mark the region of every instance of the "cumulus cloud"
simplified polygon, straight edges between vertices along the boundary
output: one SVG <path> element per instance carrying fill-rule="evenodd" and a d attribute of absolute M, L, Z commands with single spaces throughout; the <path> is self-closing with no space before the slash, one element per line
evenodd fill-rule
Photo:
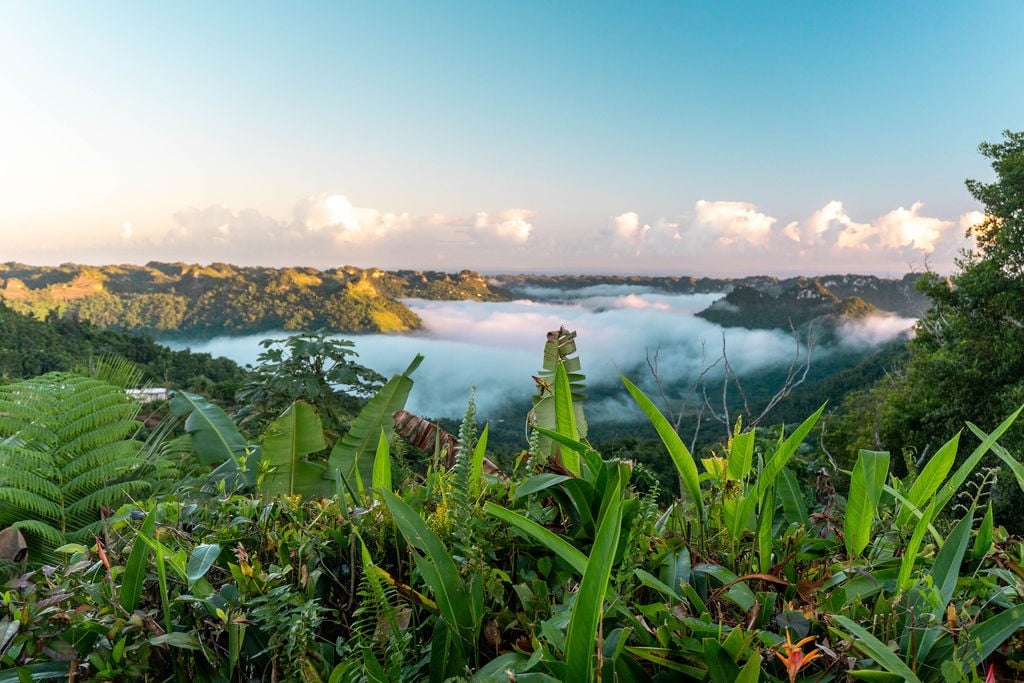
<path fill-rule="evenodd" d="M 959 219 L 959 224 L 962 230 L 967 231 L 982 223 L 985 219 L 985 214 L 980 211 L 970 211 L 961 215 Z"/>
<path fill-rule="evenodd" d="M 219 205 L 181 210 L 173 215 L 173 227 L 160 239 L 149 244 L 150 248 L 160 251 L 160 258 L 188 260 L 225 260 L 244 264 L 333 266 L 342 263 L 367 266 L 426 268 L 451 265 L 457 268 L 478 267 L 479 256 L 507 255 L 498 245 L 525 245 L 533 234 L 532 211 L 519 208 L 490 213 L 483 211 L 468 217 L 437 213 L 418 216 L 357 205 L 342 193 L 324 193 L 307 197 L 296 203 L 289 218 L 277 218 L 252 209 L 234 210 Z"/>
<path fill-rule="evenodd" d="M 534 216 L 533 212 L 523 209 L 511 209 L 503 212 L 494 218 L 486 212 L 478 212 L 475 217 L 474 226 L 478 232 L 484 235 L 492 235 L 504 241 L 521 244 L 528 241 L 533 230 L 533 225 L 528 221 Z"/>
<path fill-rule="evenodd" d="M 711 235 L 722 244 L 745 243 L 753 245 L 761 245 L 767 242 L 773 225 L 777 222 L 777 219 L 759 211 L 756 205 L 748 202 L 734 201 L 715 201 L 699 200 L 695 206 L 695 226 L 710 231 Z"/>
<path fill-rule="evenodd" d="M 923 202 L 915 202 L 909 210 L 900 207 L 880 217 L 876 222 L 880 245 L 889 248 L 898 248 L 907 246 L 922 250 L 926 253 L 933 253 L 936 243 L 942 236 L 944 231 L 951 226 L 954 222 L 920 215 L 919 211 L 924 206 Z"/>
<path fill-rule="evenodd" d="M 355 207 L 345 195 L 326 193 L 304 199 L 297 204 L 294 213 L 296 223 L 309 232 L 327 232 L 339 243 L 363 243 L 375 241 L 392 234 L 410 230 L 412 224 L 409 214 L 384 212 L 370 208 Z"/>

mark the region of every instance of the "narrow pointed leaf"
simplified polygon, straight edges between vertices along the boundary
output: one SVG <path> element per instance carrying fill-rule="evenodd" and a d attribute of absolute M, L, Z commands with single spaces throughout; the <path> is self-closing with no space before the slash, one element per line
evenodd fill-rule
<path fill-rule="evenodd" d="M 624 376 L 620 377 L 628 391 L 654 426 L 674 463 L 680 478 L 683 493 L 687 494 L 696 509 L 699 521 L 704 519 L 703 503 L 697 468 L 693 457 L 672 426 L 645 394 Z"/>
<path fill-rule="evenodd" d="M 487 501 L 484 506 L 484 510 L 487 514 L 502 520 L 543 545 L 560 557 L 579 574 L 583 574 L 587 566 L 587 557 L 577 549 L 562 538 L 544 527 L 512 511 Z"/>
<path fill-rule="evenodd" d="M 410 376 L 423 360 L 423 355 L 417 355 L 404 373 L 394 375 L 363 408 L 357 416 L 348 431 L 335 445 L 330 454 L 325 475 L 328 479 L 337 479 L 339 470 L 348 482 L 356 482 L 355 469 L 359 469 L 359 477 L 365 482 L 372 481 L 373 457 L 379 441 L 378 436 L 382 428 L 390 442 L 394 429 L 394 413 L 403 409 L 413 386 L 413 381 Z"/>
<path fill-rule="evenodd" d="M 610 486 L 596 537 L 572 607 L 566 637 L 565 661 L 568 674 L 575 680 L 592 680 L 596 667 L 597 645 L 600 640 L 600 626 L 606 593 L 621 531 L 622 517 L 622 480 L 618 479 Z"/>

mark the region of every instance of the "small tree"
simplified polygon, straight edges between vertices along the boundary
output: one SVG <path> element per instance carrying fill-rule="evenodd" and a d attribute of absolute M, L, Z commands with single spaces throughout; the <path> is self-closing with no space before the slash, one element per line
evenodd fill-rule
<path fill-rule="evenodd" d="M 282 340 L 265 340 L 260 343 L 263 348 L 252 371 L 252 378 L 241 387 L 236 397 L 240 407 L 236 414 L 238 426 L 251 435 L 258 435 L 294 401 L 301 400 L 314 404 L 323 424 L 328 448 L 346 431 L 351 421 L 373 393 L 383 385 L 384 378 L 375 371 L 356 362 L 357 354 L 351 341 L 331 337 L 323 330 L 292 335 Z"/>

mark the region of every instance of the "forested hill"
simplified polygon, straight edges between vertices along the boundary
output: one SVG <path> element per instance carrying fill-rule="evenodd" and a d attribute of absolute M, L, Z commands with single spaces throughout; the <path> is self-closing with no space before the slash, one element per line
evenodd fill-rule
<path fill-rule="evenodd" d="M 930 299 L 915 288 L 922 275 L 913 273 L 897 279 L 855 274 L 782 278 L 767 276 L 753 276 L 737 278 L 719 278 L 672 276 L 565 275 L 502 275 L 489 278 L 492 283 L 515 294 L 540 298 L 554 298 L 560 293 L 570 296 L 574 291 L 589 287 L 608 286 L 646 287 L 676 294 L 696 294 L 725 293 L 725 297 L 700 315 L 724 326 L 775 327 L 788 328 L 790 319 L 802 322 L 827 314 L 854 317 L 881 312 L 916 318 L 924 314 L 930 306 Z"/>
<path fill-rule="evenodd" d="M 876 310 L 917 318 L 928 308 L 928 299 L 914 289 L 918 274 L 895 279 L 856 275 L 782 279 L 768 276 L 733 278 L 657 277 L 602 275 L 504 275 L 485 277 L 468 269 L 455 274 L 429 271 L 363 269 L 347 266 L 334 269 L 246 267 L 220 263 L 208 265 L 151 262 L 145 265 L 89 265 L 32 266 L 16 263 L 0 264 L 0 300 L 13 310 L 43 318 L 52 313 L 105 327 L 166 337 L 176 335 L 195 337 L 325 328 L 340 333 L 405 332 L 419 328 L 421 321 L 400 299 L 503 301 L 516 296 L 541 299 L 576 296 L 582 288 L 600 286 L 640 286 L 677 294 L 724 293 L 728 296 L 701 314 L 723 326 L 780 327 L 825 315 L 849 316 L 866 315 Z"/>
<path fill-rule="evenodd" d="M 123 357 L 135 363 L 143 373 L 145 381 L 154 386 L 198 392 L 221 401 L 231 401 L 238 387 L 247 376 L 247 372 L 229 359 L 186 350 L 173 351 L 147 337 L 100 328 L 71 316 L 50 315 L 47 320 L 41 320 L 19 313 L 0 303 L 0 384 L 41 375 L 53 371 L 85 371 L 105 355 Z"/>
<path fill-rule="evenodd" d="M 176 334 L 195 336 L 325 328 L 339 332 L 400 332 L 418 328 L 421 320 L 398 298 L 411 297 L 438 300 L 468 299 L 491 301 L 504 298 L 485 278 L 471 271 L 449 274 L 437 272 L 399 271 L 391 272 L 345 266 L 337 269 L 243 267 L 219 263 L 208 265 L 151 262 L 145 265 L 98 266 L 64 264 L 55 267 L 31 266 L 15 263 L 0 264 L 0 299 L 14 310 L 41 318 L 53 311 L 62 316 L 70 315 L 103 327 L 165 335 Z"/>

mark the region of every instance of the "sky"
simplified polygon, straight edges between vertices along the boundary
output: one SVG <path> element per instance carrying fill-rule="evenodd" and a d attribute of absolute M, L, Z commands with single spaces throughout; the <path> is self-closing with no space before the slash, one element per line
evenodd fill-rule
<path fill-rule="evenodd" d="M 1016 2 L 508 2 L 69 2 L 0 0 L 0 260 L 30 263 L 144 263 L 151 260 L 277 266 L 414 268 L 453 271 L 727 275 L 856 272 L 892 275 L 928 268 L 949 272 L 981 207 L 964 188 L 964 178 L 992 179 L 992 170 L 976 148 L 1024 122 L 1024 3 Z"/>

